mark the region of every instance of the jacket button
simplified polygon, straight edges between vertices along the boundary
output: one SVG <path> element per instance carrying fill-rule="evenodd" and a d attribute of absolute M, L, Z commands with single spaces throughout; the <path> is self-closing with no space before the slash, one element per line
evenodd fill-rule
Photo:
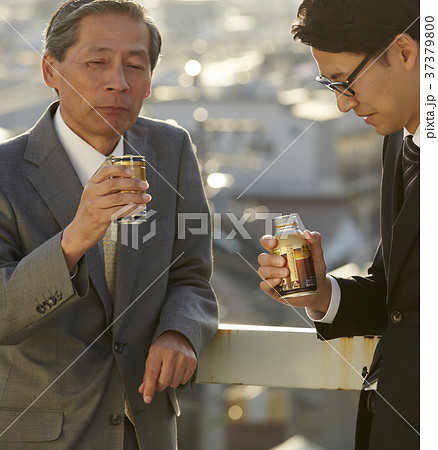
<path fill-rule="evenodd" d="M 122 423 L 122 417 L 118 414 L 112 414 L 110 418 L 111 420 L 111 424 L 114 425 L 118 425 Z"/>
<path fill-rule="evenodd" d="M 56 301 L 60 301 L 62 298 L 62 292 L 58 290 L 59 291 L 56 291 L 54 296 L 56 300 Z"/>
<path fill-rule="evenodd" d="M 47 310 L 51 309 L 52 305 L 49 301 L 45 300 L 46 301 L 43 301 L 41 305 Z"/>
<path fill-rule="evenodd" d="M 124 349 L 124 348 L 123 344 L 117 343 L 115 343 L 114 346 L 115 351 L 119 352 L 117 353 L 122 353 Z"/>
<path fill-rule="evenodd" d="M 40 313 L 40 314 L 44 314 L 46 311 L 46 309 L 41 304 L 36 307 L 36 311 Z"/>
<path fill-rule="evenodd" d="M 398 324 L 402 322 L 403 318 L 402 314 L 398 311 L 394 311 L 391 315 L 391 319 L 393 323 Z"/>

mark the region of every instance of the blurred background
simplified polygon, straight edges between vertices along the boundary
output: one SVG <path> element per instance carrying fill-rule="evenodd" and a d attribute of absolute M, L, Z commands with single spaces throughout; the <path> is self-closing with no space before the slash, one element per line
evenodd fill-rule
<path fill-rule="evenodd" d="M 190 132 L 199 160 L 214 220 L 214 249 L 215 265 L 213 283 L 219 300 L 221 322 L 262 325 L 312 327 L 306 315 L 271 300 L 259 290 L 257 255 L 263 250 L 258 243 L 261 235 L 272 232 L 272 216 L 298 211 L 306 227 L 321 232 L 328 269 L 347 276 L 365 272 L 379 240 L 379 214 L 380 152 L 382 139 L 352 113 L 344 115 L 337 110 L 334 95 L 314 82 L 317 70 L 308 48 L 293 41 L 289 29 L 300 1 L 292 0 L 141 0 L 150 10 L 163 35 L 162 59 L 154 74 L 151 98 L 144 102 L 142 115 L 178 123 Z M 349 392 L 198 384 L 194 389 L 180 392 L 183 414 L 179 422 L 180 450 L 246 450 L 271 449 L 287 441 L 283 448 L 293 450 L 340 450 L 352 448 L 358 392 Z M 1 0 L 0 12 L 0 140 L 11 137 L 31 127 L 55 97 L 52 91 L 43 85 L 40 68 L 43 29 L 59 3 L 55 0 Z"/>

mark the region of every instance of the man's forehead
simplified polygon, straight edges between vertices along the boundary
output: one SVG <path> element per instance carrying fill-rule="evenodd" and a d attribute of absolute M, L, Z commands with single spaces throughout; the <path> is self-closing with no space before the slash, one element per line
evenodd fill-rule
<path fill-rule="evenodd" d="M 99 50 L 100 51 L 126 47 L 129 51 L 140 54 L 146 52 L 149 47 L 150 35 L 149 30 L 146 24 L 133 18 L 127 14 L 120 15 L 112 14 L 100 15 L 94 14 L 83 18 L 79 24 L 79 34 L 77 44 L 88 49 Z"/>

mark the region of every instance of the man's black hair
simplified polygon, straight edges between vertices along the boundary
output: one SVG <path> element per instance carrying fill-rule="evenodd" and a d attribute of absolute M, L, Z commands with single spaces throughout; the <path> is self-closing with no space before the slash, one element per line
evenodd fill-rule
<path fill-rule="evenodd" d="M 333 53 L 349 52 L 360 54 L 371 54 L 375 56 L 385 50 L 399 33 L 406 33 L 416 40 L 420 41 L 420 0 L 304 0 L 301 4 L 291 29 L 294 39 L 322 51 Z"/>

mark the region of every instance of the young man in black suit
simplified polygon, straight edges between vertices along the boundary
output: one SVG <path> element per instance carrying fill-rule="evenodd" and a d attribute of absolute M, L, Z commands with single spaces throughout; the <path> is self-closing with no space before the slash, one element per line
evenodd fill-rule
<path fill-rule="evenodd" d="M 382 335 L 360 396 L 355 449 L 419 449 L 419 188 L 420 60 L 419 32 L 419 0 L 331 0 L 304 0 L 299 7 L 297 18 L 292 27 L 294 38 L 310 46 L 320 73 L 317 80 L 335 93 L 339 111 L 346 112 L 352 110 L 384 138 L 381 202 L 381 241 L 368 277 L 336 278 L 327 275 L 319 233 L 305 231 L 304 236 L 311 246 L 318 282 L 318 294 L 284 300 L 273 289 L 288 272 L 284 258 L 264 253 L 259 256 L 261 289 L 280 302 L 306 307 L 308 316 L 315 321 L 319 339 L 358 335 Z M 273 236 L 263 236 L 260 243 L 269 251 L 277 244 Z"/>

